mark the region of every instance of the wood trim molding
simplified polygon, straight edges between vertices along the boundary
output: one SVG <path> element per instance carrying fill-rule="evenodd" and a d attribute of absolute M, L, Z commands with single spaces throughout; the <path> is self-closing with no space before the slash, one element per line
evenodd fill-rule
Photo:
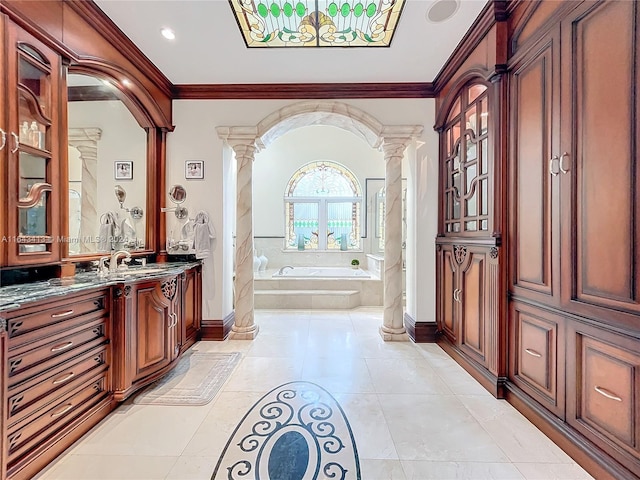
<path fill-rule="evenodd" d="M 133 63 L 166 95 L 172 97 L 172 83 L 162 72 L 120 29 L 93 1 L 79 0 L 66 0 L 67 5 L 77 12 L 93 28 L 97 31 Z"/>
<path fill-rule="evenodd" d="M 81 101 L 101 101 L 120 100 L 119 96 L 115 94 L 112 88 L 106 86 L 90 85 L 85 85 L 81 86 L 68 86 L 68 102 Z"/>
<path fill-rule="evenodd" d="M 223 341 L 228 337 L 235 320 L 235 311 L 231 311 L 223 320 L 211 319 L 203 319 L 201 323 L 201 339 L 206 340 Z"/>
<path fill-rule="evenodd" d="M 437 336 L 437 324 L 434 322 L 418 322 L 409 314 L 405 312 L 404 315 L 403 322 L 409 336 L 414 343 L 435 343 Z"/>
<path fill-rule="evenodd" d="M 497 21 L 503 21 L 506 17 L 506 13 L 503 1 L 489 1 L 457 46 L 433 81 L 433 87 L 436 93 L 439 93 L 443 88 L 453 77 L 467 58 L 480 43 Z"/>
<path fill-rule="evenodd" d="M 173 86 L 173 98 L 180 100 L 188 99 L 192 100 L 213 99 L 362 99 L 385 98 L 435 98 L 435 93 L 432 82 L 406 82 L 404 83 L 281 83 L 259 84 L 179 84 Z"/>

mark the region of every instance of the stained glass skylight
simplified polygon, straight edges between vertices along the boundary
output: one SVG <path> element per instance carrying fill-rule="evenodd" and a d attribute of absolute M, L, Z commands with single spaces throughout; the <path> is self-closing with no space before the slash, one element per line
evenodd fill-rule
<path fill-rule="evenodd" d="M 248 47 L 389 47 L 402 10 L 405 0 L 229 0 L 231 6 Z"/>

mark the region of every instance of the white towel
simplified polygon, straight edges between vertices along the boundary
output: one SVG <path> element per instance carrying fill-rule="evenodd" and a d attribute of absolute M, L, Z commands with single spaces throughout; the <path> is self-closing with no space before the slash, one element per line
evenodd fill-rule
<path fill-rule="evenodd" d="M 116 225 L 116 215 L 112 212 L 107 212 L 101 216 L 101 222 L 98 235 L 98 246 L 97 248 L 98 252 L 109 252 L 113 250 L 115 237 L 117 233 L 116 230 L 119 230 Z"/>
<path fill-rule="evenodd" d="M 204 259 L 210 255 L 210 240 L 215 238 L 215 231 L 206 212 L 201 211 L 195 216 L 193 229 L 194 233 L 193 238 L 193 247 L 195 251 L 195 255 L 197 259 Z"/>

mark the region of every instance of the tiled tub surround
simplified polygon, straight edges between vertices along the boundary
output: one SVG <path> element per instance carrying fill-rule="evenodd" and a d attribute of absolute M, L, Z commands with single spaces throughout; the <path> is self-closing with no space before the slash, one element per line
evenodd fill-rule
<path fill-rule="evenodd" d="M 144 267 L 129 267 L 127 271 L 120 272 L 101 278 L 94 272 L 85 272 L 79 273 L 72 277 L 60 278 L 54 278 L 47 281 L 43 281 L 0 287 L 0 312 L 15 309 L 26 303 L 78 293 L 91 289 L 125 283 L 134 283 L 147 278 L 157 278 L 169 275 L 177 275 L 200 264 L 199 262 L 182 263 L 168 263 L 148 264 Z"/>
<path fill-rule="evenodd" d="M 364 275 L 348 277 L 305 277 L 273 276 L 278 271 L 269 269 L 265 272 L 257 274 L 254 280 L 254 304 L 256 309 L 270 309 L 274 308 L 289 309 L 350 309 L 362 306 L 383 306 L 383 281 L 369 272 L 362 270 L 353 270 L 354 274 L 359 271 Z M 306 267 L 308 272 L 315 271 L 313 267 Z M 331 271 L 326 266 L 324 272 Z M 337 267 L 335 273 L 339 271 Z"/>

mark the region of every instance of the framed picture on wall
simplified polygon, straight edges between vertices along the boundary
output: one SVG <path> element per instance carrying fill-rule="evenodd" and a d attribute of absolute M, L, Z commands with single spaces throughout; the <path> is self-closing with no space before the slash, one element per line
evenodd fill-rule
<path fill-rule="evenodd" d="M 114 176 L 116 180 L 133 180 L 133 161 L 114 161 Z"/>
<path fill-rule="evenodd" d="M 185 161 L 185 179 L 204 179 L 204 161 L 195 161 Z"/>

